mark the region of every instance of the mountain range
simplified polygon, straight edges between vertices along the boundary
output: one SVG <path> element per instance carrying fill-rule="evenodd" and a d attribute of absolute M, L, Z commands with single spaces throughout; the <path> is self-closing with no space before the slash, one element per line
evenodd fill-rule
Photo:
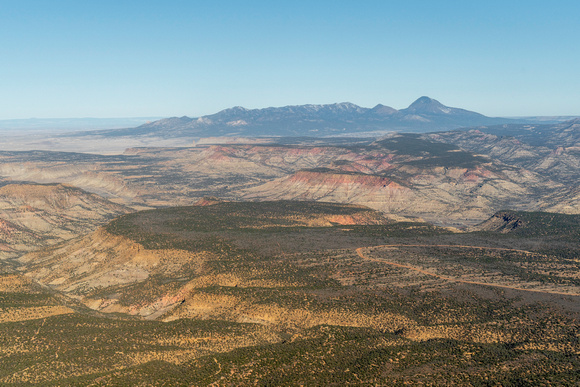
<path fill-rule="evenodd" d="M 434 99 L 424 96 L 411 104 L 408 108 L 399 110 L 379 104 L 372 108 L 366 108 L 347 102 L 323 105 L 306 105 L 263 108 L 265 109 L 247 109 L 239 106 L 227 109 L 214 114 L 195 118 L 185 116 L 162 119 L 133 128 L 118 130 L 101 131 L 92 133 L 108 136 L 152 136 L 166 138 L 187 137 L 236 136 L 298 136 L 321 137 L 395 131 L 400 132 L 425 132 L 439 130 L 448 130 L 471 126 L 519 123 L 526 121 L 503 118 L 494 118 L 463 109 L 446 106 Z"/>

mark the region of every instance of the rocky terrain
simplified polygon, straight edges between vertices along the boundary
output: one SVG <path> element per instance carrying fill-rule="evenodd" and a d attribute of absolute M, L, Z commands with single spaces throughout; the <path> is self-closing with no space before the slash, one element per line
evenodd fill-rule
<path fill-rule="evenodd" d="M 204 196 L 214 196 L 230 200 L 269 200 L 280 199 L 317 200 L 352 203 L 370 206 L 394 217 L 417 217 L 443 224 L 460 226 L 478 224 L 499 209 L 542 210 L 578 213 L 577 187 L 572 185 L 575 169 L 562 170 L 554 179 L 539 169 L 520 165 L 511 159 L 499 160 L 492 155 L 482 155 L 461 148 L 462 144 L 443 144 L 443 133 L 427 137 L 410 134 L 393 135 L 381 140 L 353 140 L 351 144 L 324 145 L 317 142 L 314 146 L 309 139 L 296 139 L 282 143 L 203 145 L 184 148 L 136 148 L 127 150 L 123 155 L 109 156 L 54 152 L 0 152 L 0 175 L 4 181 L 33 181 L 39 183 L 67 183 L 100 195 L 114 202 L 137 209 L 179 205 L 191 205 Z"/>
<path fill-rule="evenodd" d="M 377 153 L 372 160 L 342 158 L 325 168 L 303 170 L 244 191 L 246 199 L 262 199 L 321 200 L 363 204 L 390 214 L 409 217 L 419 217 L 432 222 L 463 225 L 478 223 L 495 211 L 504 208 L 539 209 L 546 205 L 541 198 L 552 192 L 566 191 L 565 186 L 522 168 L 514 167 L 465 152 L 457 148 L 437 149 L 417 138 L 406 136 L 396 136 L 373 144 L 368 147 Z M 427 146 L 428 150 L 412 149 Z"/>
<path fill-rule="evenodd" d="M 516 125 L 493 127 L 485 127 L 464 131 L 455 131 L 432 134 L 429 138 L 457 145 L 463 149 L 480 153 L 501 161 L 505 163 L 522 167 L 566 184 L 577 185 L 580 180 L 580 120 L 576 119 L 555 125 Z"/>
<path fill-rule="evenodd" d="M 394 135 L 363 147 L 352 147 L 323 168 L 304 169 L 254 188 L 245 190 L 244 198 L 258 199 L 322 200 L 363 204 L 387 213 L 439 222 L 444 218 L 448 223 L 473 224 L 481 221 L 501 208 L 541 209 L 554 205 L 554 201 L 545 199 L 552 193 L 569 194 L 569 188 L 564 184 L 550 180 L 548 176 L 533 172 L 523 168 L 495 161 L 492 157 L 481 156 L 452 145 L 435 144 L 414 135 Z M 576 214 L 579 210 L 577 206 L 570 211 Z"/>
<path fill-rule="evenodd" d="M 83 235 L 95 229 L 99 226 L 122 214 L 130 212 L 128 208 L 108 201 L 98 196 L 74 187 L 60 184 L 45 185 L 29 184 L 9 184 L 0 187 L 0 255 L 1 259 L 19 256 L 25 252 Z"/>

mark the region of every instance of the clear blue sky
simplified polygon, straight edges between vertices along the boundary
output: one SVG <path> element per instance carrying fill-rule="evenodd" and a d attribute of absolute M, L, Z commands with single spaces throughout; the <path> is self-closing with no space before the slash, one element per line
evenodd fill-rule
<path fill-rule="evenodd" d="M 241 1 L 13 0 L 0 0 L 0 119 L 67 117 L 194 116 L 210 114 L 235 105 L 254 108 L 312 103 L 318 104 L 348 101 L 368 108 L 380 103 L 401 109 L 423 94 L 450 106 L 461 107 L 492 116 L 538 115 L 580 115 L 580 1 L 509 1 L 434 0 L 376 1 L 301 1 Z"/>

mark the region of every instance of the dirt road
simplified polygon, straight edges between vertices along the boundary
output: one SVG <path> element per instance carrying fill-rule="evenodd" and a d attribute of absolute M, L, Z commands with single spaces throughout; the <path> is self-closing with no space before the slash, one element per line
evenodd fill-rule
<path fill-rule="evenodd" d="M 422 274 L 448 281 L 477 285 L 488 286 L 523 291 L 550 294 L 572 296 L 580 296 L 580 293 L 570 293 L 545 290 L 521 288 L 513 286 L 465 280 L 441 275 L 419 268 L 382 259 L 374 258 L 368 256 L 363 253 L 363 250 L 373 248 L 387 248 L 422 247 L 442 247 L 465 248 L 484 250 L 496 250 L 518 252 L 529 254 L 534 254 L 531 252 L 522 250 L 503 248 L 482 247 L 478 246 L 454 245 L 404 245 L 398 244 L 396 245 L 382 245 L 357 248 L 356 253 L 363 259 L 386 264 L 415 271 Z"/>

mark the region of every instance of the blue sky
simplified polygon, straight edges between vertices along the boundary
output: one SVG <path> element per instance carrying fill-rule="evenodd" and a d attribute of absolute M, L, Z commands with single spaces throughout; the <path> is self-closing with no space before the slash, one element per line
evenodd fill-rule
<path fill-rule="evenodd" d="M 418 0 L 396 1 L 300 1 L 217 1 L 0 0 L 0 119 L 70 117 L 199 116 L 237 105 L 254 108 L 312 103 L 319 104 L 349 101 L 368 108 L 380 103 L 403 109 L 421 95 L 427 95 L 447 105 L 464 108 L 492 116 L 545 115 L 580 115 L 580 22 L 580 1 L 422 1 Z"/>

